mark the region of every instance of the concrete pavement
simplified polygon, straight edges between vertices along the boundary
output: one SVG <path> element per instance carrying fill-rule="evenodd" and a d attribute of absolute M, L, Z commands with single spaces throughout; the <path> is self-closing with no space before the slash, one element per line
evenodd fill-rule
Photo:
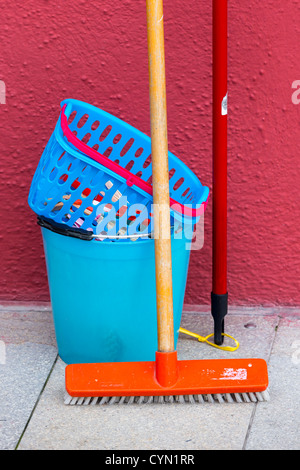
<path fill-rule="evenodd" d="M 292 308 L 230 307 L 226 322 L 226 332 L 234 336 L 240 343 L 240 348 L 235 352 L 220 351 L 180 333 L 178 348 L 179 359 L 191 359 L 233 357 L 262 357 L 268 361 L 271 401 L 267 403 L 219 404 L 173 404 L 90 406 L 64 406 L 64 364 L 58 356 L 50 306 L 0 305 L 0 450 L 43 450 L 209 450 L 213 449 L 240 450 L 263 450 L 299 449 L 300 397 L 300 309 Z M 212 332 L 213 322 L 207 307 L 190 307 L 188 312 L 183 313 L 181 326 L 205 336 Z"/>

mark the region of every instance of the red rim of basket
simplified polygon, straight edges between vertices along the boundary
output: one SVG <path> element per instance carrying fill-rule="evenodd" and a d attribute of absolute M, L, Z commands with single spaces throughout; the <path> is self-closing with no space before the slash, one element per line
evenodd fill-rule
<path fill-rule="evenodd" d="M 131 187 L 134 185 L 141 189 L 145 192 L 153 196 L 153 189 L 152 185 L 146 182 L 139 177 L 135 175 L 115 162 L 111 161 L 110 159 L 84 143 L 73 134 L 68 125 L 68 121 L 65 113 L 66 103 L 61 110 L 61 124 L 62 132 L 70 143 L 77 149 L 103 166 L 109 169 L 126 180 L 127 185 Z M 178 202 L 171 198 L 170 199 L 170 208 L 174 211 L 189 217 L 197 217 L 202 216 L 207 205 L 207 200 L 201 203 L 200 208 L 192 208 Z"/>

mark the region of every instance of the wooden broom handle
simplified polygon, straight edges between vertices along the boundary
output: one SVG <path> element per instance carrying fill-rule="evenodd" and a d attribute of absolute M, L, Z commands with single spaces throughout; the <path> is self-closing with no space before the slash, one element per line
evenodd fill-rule
<path fill-rule="evenodd" d="M 164 40 L 163 9 L 163 0 L 146 0 L 149 71 L 150 115 L 152 155 L 154 218 L 155 238 L 156 297 L 157 301 L 158 345 L 158 352 L 174 352 L 173 302 L 172 283 L 172 272 L 170 226 L 170 207 L 168 153 L 167 120 L 166 90 L 165 67 Z"/>

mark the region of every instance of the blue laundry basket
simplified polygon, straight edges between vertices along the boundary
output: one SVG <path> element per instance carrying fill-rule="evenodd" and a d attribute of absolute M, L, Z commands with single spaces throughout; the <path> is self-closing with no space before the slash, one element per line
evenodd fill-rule
<path fill-rule="evenodd" d="M 41 157 L 31 184 L 28 200 L 30 206 L 35 213 L 70 227 L 79 227 L 86 230 L 91 230 L 94 234 L 115 235 L 126 228 L 128 234 L 153 230 L 153 212 L 151 208 L 153 201 L 151 149 L 151 139 L 135 128 L 106 112 L 83 102 L 69 99 L 62 102 L 62 109 L 54 130 Z M 202 185 L 196 175 L 176 156 L 169 152 L 169 164 L 171 219 L 171 225 L 192 225 L 197 223 L 205 208 L 209 193 L 209 188 Z"/>
<path fill-rule="evenodd" d="M 157 328 L 154 239 L 141 240 L 137 242 L 123 243 L 119 241 L 86 241 L 62 235 L 43 227 L 42 231 L 55 331 L 59 355 L 67 363 L 154 361 L 157 348 Z M 190 254 L 190 241 L 183 237 L 177 238 L 173 233 L 172 238 L 173 292 L 174 310 L 174 340 L 176 346 L 181 319 Z"/>

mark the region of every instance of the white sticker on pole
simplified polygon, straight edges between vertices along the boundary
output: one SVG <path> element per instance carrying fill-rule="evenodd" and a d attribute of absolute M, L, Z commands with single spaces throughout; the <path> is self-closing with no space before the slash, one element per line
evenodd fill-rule
<path fill-rule="evenodd" d="M 225 97 L 224 97 L 222 101 L 221 114 L 223 115 L 227 115 L 227 100 L 228 92 Z"/>

